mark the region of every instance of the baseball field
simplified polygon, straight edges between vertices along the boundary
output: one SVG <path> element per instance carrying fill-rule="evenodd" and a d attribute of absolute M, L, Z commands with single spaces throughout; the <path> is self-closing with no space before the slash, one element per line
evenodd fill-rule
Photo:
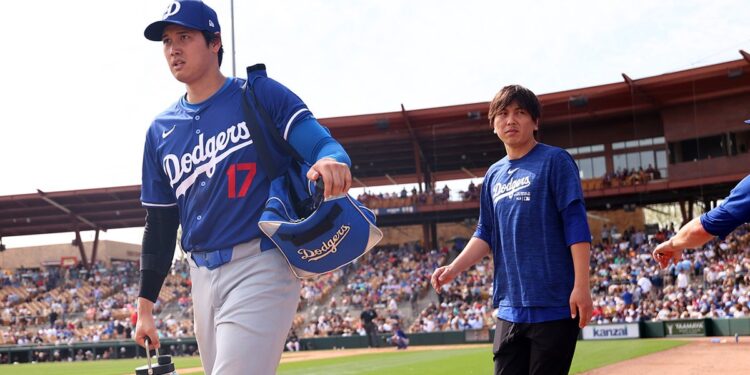
<path fill-rule="evenodd" d="M 310 375 L 319 374 L 416 374 L 488 374 L 492 372 L 491 345 L 463 345 L 461 346 L 412 347 L 402 352 L 391 348 L 373 349 L 358 349 L 311 352 L 285 353 L 278 373 L 287 375 L 298 374 Z M 690 341 L 651 339 L 638 340 L 600 341 L 579 341 L 571 372 L 576 374 L 616 363 L 685 345 L 690 346 L 696 343 Z M 0 374 L 29 375 L 81 375 L 86 374 L 109 375 L 120 375 L 133 374 L 135 367 L 145 364 L 144 359 L 138 360 L 114 360 L 90 362 L 7 365 L 0 366 Z M 175 362 L 180 375 L 187 374 L 202 374 L 199 358 L 176 358 Z M 648 374 L 640 371 L 639 375 Z"/>

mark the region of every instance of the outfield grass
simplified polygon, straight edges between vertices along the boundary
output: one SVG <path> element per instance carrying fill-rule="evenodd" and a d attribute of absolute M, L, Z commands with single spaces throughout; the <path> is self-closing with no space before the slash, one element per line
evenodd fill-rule
<path fill-rule="evenodd" d="M 389 350 L 378 353 L 336 358 L 285 363 L 280 366 L 278 373 L 282 375 L 302 375 L 391 374 L 395 375 L 426 374 L 492 374 L 491 346 L 482 346 L 463 349 L 422 351 L 401 351 Z M 572 374 L 578 373 L 609 364 L 682 345 L 689 342 L 673 340 L 613 340 L 596 342 L 586 341 L 579 341 L 571 370 Z M 133 374 L 135 368 L 146 363 L 142 360 L 117 360 L 90 362 L 42 364 L 0 365 L 0 374 L 29 375 L 82 375 L 86 374 L 107 375 Z M 199 358 L 174 358 L 178 370 L 200 366 Z"/>
<path fill-rule="evenodd" d="M 287 363 L 280 366 L 278 373 L 284 375 L 297 375 L 360 374 L 364 375 L 388 373 L 397 375 L 446 374 L 490 374 L 494 371 L 491 356 L 491 346 L 464 349 L 424 351 L 420 352 L 390 352 L 339 358 Z M 599 342 L 579 341 L 571 369 L 572 374 L 582 372 L 609 364 L 682 345 L 687 341 L 665 340 L 612 340 Z"/>
<path fill-rule="evenodd" d="M 114 375 L 135 374 L 135 368 L 146 364 L 146 359 L 104 360 L 92 362 L 54 363 L 25 364 L 15 365 L 0 365 L 0 375 L 91 375 Z M 179 372 L 179 368 L 192 368 L 201 366 L 200 359 L 196 357 L 173 358 Z"/>

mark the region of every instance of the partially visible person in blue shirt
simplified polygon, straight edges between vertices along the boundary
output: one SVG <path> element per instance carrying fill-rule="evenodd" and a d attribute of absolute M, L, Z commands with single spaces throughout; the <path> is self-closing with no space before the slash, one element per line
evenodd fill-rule
<path fill-rule="evenodd" d="M 394 324 L 393 330 L 393 334 L 390 339 L 391 345 L 396 346 L 398 350 L 406 349 L 408 348 L 409 340 L 408 336 L 405 334 L 398 324 Z"/>
<path fill-rule="evenodd" d="M 720 205 L 699 217 L 692 220 L 678 231 L 673 237 L 657 246 L 653 252 L 654 259 L 664 268 L 668 267 L 671 261 L 676 264 L 680 261 L 683 249 L 702 246 L 716 236 L 724 238 L 736 228 L 744 223 L 750 222 L 750 175 L 748 175 L 733 188 L 728 196 Z"/>
<path fill-rule="evenodd" d="M 496 374 L 522 374 L 526 373 L 567 374 L 572 360 L 579 331 L 590 319 L 593 310 L 589 284 L 590 232 L 587 220 L 578 169 L 572 157 L 562 149 L 537 142 L 534 135 L 538 129 L 541 107 L 535 94 L 521 85 L 505 86 L 495 97 L 490 105 L 489 118 L 493 131 L 503 143 L 507 156 L 490 167 L 485 176 L 480 196 L 480 214 L 476 232 L 459 256 L 449 265 L 437 269 L 432 276 L 432 285 L 437 290 L 486 256 L 491 255 L 494 261 L 493 304 L 499 311 L 493 350 Z"/>

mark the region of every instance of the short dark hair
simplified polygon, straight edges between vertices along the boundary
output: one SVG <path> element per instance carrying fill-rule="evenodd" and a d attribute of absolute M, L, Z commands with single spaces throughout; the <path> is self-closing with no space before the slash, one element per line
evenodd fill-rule
<path fill-rule="evenodd" d="M 209 46 L 216 39 L 221 37 L 218 34 L 207 31 L 203 30 L 205 31 L 201 31 L 206 41 L 206 45 Z M 218 59 L 219 67 L 220 67 L 222 63 L 224 50 L 223 49 L 223 42 L 218 52 Z"/>
<path fill-rule="evenodd" d="M 527 111 L 531 116 L 533 121 L 537 121 L 541 116 L 541 105 L 536 95 L 531 90 L 519 85 L 509 85 L 502 88 L 495 96 L 490 104 L 488 116 L 491 128 L 494 126 L 494 118 L 504 109 L 514 102 L 521 108 Z"/>

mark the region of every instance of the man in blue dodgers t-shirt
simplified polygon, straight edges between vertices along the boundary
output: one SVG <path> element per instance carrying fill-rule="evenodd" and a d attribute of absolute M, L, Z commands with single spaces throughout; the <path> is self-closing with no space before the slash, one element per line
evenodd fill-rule
<path fill-rule="evenodd" d="M 734 187 L 721 205 L 692 220 L 678 231 L 673 237 L 657 246 L 653 253 L 654 258 L 658 261 L 661 267 L 666 268 L 672 260 L 676 264 L 681 260 L 682 251 L 687 248 L 693 248 L 701 246 L 716 236 L 724 238 L 741 224 L 750 222 L 750 175 L 748 175 Z"/>
<path fill-rule="evenodd" d="M 577 166 L 569 154 L 562 149 L 538 143 L 535 138 L 541 111 L 538 99 L 532 91 L 517 85 L 505 86 L 491 102 L 488 116 L 494 132 L 504 144 L 507 155 L 488 169 L 482 186 L 479 222 L 475 234 L 461 253 L 450 265 L 439 268 L 433 273 L 431 283 L 436 290 L 491 253 L 494 263 L 493 304 L 498 310 L 498 322 L 496 328 L 493 349 L 496 374 L 567 374 L 572 360 L 579 331 L 591 319 L 592 305 L 589 284 L 590 231 L 588 226 Z"/>

